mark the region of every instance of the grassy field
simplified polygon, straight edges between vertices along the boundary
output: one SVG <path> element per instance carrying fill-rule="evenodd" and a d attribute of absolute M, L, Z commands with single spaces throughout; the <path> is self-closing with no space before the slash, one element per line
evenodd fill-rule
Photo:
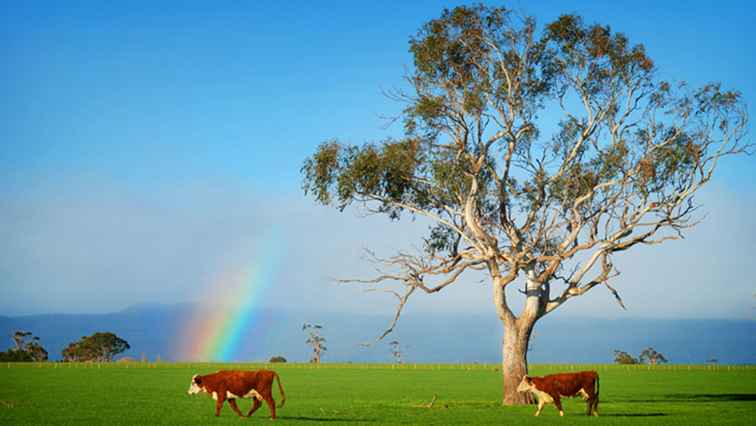
<path fill-rule="evenodd" d="M 287 396 L 286 406 L 277 413 L 282 424 L 512 424 L 548 424 L 567 421 L 571 424 L 756 424 L 756 367 L 664 366 L 660 367 L 600 365 L 596 366 L 538 365 L 530 367 L 533 375 L 581 369 L 597 369 L 600 375 L 600 418 L 584 417 L 585 403 L 576 398 L 565 400 L 565 419 L 560 419 L 553 405 L 546 407 L 540 418 L 533 417 L 535 406 L 503 407 L 499 405 L 501 377 L 495 366 L 473 365 L 342 365 L 326 364 L 318 368 L 299 364 L 277 365 L 273 368 L 280 374 Z M 241 420 L 226 405 L 219 419 L 213 417 L 213 401 L 206 394 L 190 397 L 186 393 L 192 374 L 213 372 L 220 368 L 258 368 L 262 365 L 176 364 L 47 364 L 0 364 L 0 424 L 181 424 L 237 424 L 241 422 L 269 424 L 269 413 L 265 404 L 251 419 Z M 426 407 L 435 393 L 439 396 L 431 409 Z M 245 399 L 240 405 L 245 412 L 252 403 Z"/>

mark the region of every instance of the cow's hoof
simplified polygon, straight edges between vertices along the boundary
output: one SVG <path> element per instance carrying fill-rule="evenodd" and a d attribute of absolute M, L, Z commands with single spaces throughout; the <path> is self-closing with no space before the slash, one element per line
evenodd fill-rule
<path fill-rule="evenodd" d="M 562 411 L 561 410 L 559 414 L 561 418 L 562 417 L 564 416 L 564 412 Z"/>

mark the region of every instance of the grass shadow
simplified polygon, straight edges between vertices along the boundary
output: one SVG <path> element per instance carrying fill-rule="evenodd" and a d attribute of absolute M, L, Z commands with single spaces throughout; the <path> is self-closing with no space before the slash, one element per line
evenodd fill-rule
<path fill-rule="evenodd" d="M 277 419 L 284 420 L 297 420 L 301 421 L 322 422 L 359 422 L 363 423 L 370 422 L 376 422 L 376 419 L 354 418 L 330 418 L 320 417 L 298 416 L 277 416 Z"/>
<path fill-rule="evenodd" d="M 604 414 L 600 414 L 599 417 L 656 417 L 665 416 L 668 414 L 657 412 L 651 413 L 618 413 Z"/>
<path fill-rule="evenodd" d="M 432 409 L 453 409 L 457 408 L 470 409 L 481 409 L 500 408 L 502 404 L 489 401 L 479 401 L 439 400 L 434 402 L 433 406 L 429 406 L 427 403 L 415 404 L 407 406 L 411 408 Z"/>
<path fill-rule="evenodd" d="M 716 402 L 739 401 L 756 401 L 756 394 L 749 393 L 737 394 L 739 393 L 716 394 L 687 394 L 677 393 L 675 394 L 668 394 L 658 399 L 632 399 L 631 402 L 657 403 L 678 402 L 689 402 L 693 403 L 702 402 Z"/>
<path fill-rule="evenodd" d="M 710 402 L 733 401 L 756 401 L 756 394 L 750 393 L 729 393 L 725 394 L 670 394 L 669 397 L 678 400 L 693 401 Z"/>

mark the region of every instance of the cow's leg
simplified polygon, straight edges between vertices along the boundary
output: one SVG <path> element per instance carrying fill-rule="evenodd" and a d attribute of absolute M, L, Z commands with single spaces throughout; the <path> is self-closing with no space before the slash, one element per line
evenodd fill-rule
<path fill-rule="evenodd" d="M 260 399 L 256 398 L 253 398 L 253 405 L 247 415 L 247 417 L 249 417 L 256 411 L 260 408 L 261 404 Z"/>
<path fill-rule="evenodd" d="M 538 407 L 536 413 L 533 415 L 538 416 L 539 416 L 545 404 L 544 398 L 540 397 L 538 399 Z"/>
<path fill-rule="evenodd" d="M 222 389 L 215 393 L 216 398 L 215 411 L 215 415 L 216 417 L 220 416 L 220 412 L 223 406 L 223 404 L 226 399 L 226 389 Z"/>
<path fill-rule="evenodd" d="M 591 414 L 594 416 L 598 416 L 598 409 L 599 399 L 598 395 L 594 395 L 591 402 L 592 402 L 591 407 Z"/>
<path fill-rule="evenodd" d="M 592 412 L 593 402 L 595 395 L 591 385 L 587 390 L 584 388 L 580 390 L 580 393 L 583 394 L 583 398 L 586 402 L 586 415 L 590 416 Z"/>
<path fill-rule="evenodd" d="M 598 394 L 596 393 L 596 389 L 592 383 L 579 391 L 585 394 L 585 398 L 587 407 L 585 414 L 589 416 L 591 415 L 598 416 Z"/>
<path fill-rule="evenodd" d="M 274 401 L 270 392 L 264 392 L 266 393 L 262 393 L 263 398 L 267 404 L 270 410 L 271 414 L 271 419 L 275 421 L 276 415 L 276 410 L 275 401 Z"/>
<path fill-rule="evenodd" d="M 237 404 L 235 399 L 229 399 L 228 402 L 232 410 L 240 417 L 244 417 Z"/>
<path fill-rule="evenodd" d="M 564 414 L 561 403 L 560 395 L 556 394 L 552 396 L 554 404 L 559 411 L 560 416 L 564 416 Z"/>
<path fill-rule="evenodd" d="M 598 400 L 598 395 L 591 393 L 587 399 L 587 408 L 586 415 L 591 416 L 591 415 L 598 416 L 597 410 Z"/>

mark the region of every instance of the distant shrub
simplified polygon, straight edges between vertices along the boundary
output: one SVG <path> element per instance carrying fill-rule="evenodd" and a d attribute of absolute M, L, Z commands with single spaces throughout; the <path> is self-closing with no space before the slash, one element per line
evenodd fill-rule
<path fill-rule="evenodd" d="M 649 348 L 644 349 L 639 356 L 639 363 L 645 364 L 656 365 L 662 363 L 666 363 L 669 361 L 663 355 L 655 350 L 651 347 L 647 347 Z"/>
<path fill-rule="evenodd" d="M 11 349 L 7 351 L 0 352 L 0 362 L 32 362 L 36 360 L 32 354 L 26 351 Z"/>
<path fill-rule="evenodd" d="M 271 363 L 286 363 L 287 361 L 287 359 L 285 357 L 281 356 L 274 356 L 268 361 Z"/>
<path fill-rule="evenodd" d="M 626 352 L 618 350 L 614 350 L 615 355 L 614 362 L 618 364 L 638 364 L 639 360 L 635 358 Z"/>
<path fill-rule="evenodd" d="M 48 361 L 48 353 L 40 343 L 40 337 L 34 336 L 32 332 L 20 330 L 16 330 L 11 337 L 14 343 L 14 347 L 5 352 L 0 352 L 0 361 L 11 362 L 21 362 Z"/>
<path fill-rule="evenodd" d="M 100 362 L 111 362 L 115 356 L 131 348 L 127 341 L 110 332 L 98 332 L 88 336 L 82 337 L 79 341 L 73 342 L 66 347 L 62 353 L 64 361 L 81 362 L 91 361 Z"/>
<path fill-rule="evenodd" d="M 668 361 L 663 355 L 652 348 L 648 347 L 642 351 L 639 357 L 635 358 L 628 353 L 623 351 L 617 350 L 614 351 L 615 356 L 613 361 L 618 364 L 643 364 L 656 365 L 662 363 L 667 363 Z"/>

